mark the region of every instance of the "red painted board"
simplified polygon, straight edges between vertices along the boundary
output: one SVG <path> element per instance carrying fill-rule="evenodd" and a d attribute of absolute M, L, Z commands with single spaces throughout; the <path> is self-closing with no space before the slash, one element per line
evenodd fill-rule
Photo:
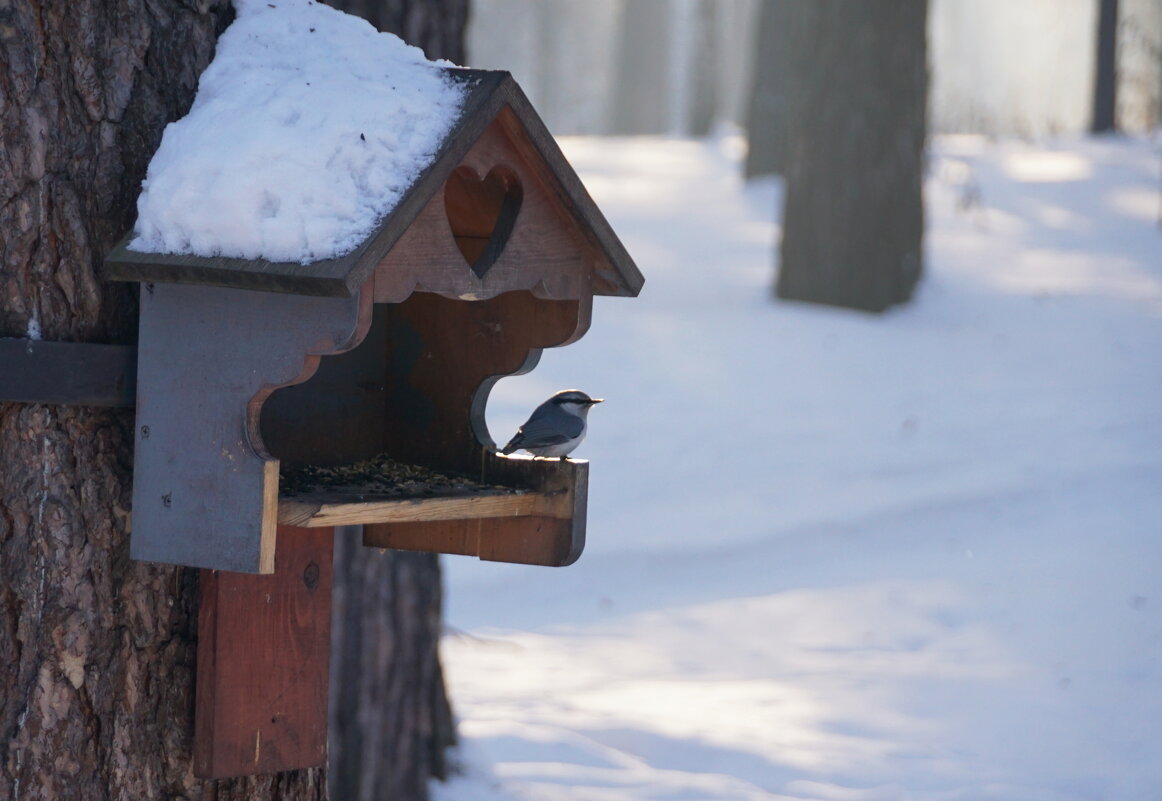
<path fill-rule="evenodd" d="M 269 773 L 321 765 L 326 761 L 328 676 L 330 644 L 333 528 L 278 527 L 274 573 L 267 576 L 202 569 L 195 709 L 194 773 L 201 778 L 216 778 Z"/>

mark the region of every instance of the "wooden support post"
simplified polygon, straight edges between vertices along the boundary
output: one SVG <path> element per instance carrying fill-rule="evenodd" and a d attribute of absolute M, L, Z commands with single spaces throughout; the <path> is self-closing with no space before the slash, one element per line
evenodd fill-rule
<path fill-rule="evenodd" d="M 252 774 L 263 774 L 322 765 L 326 757 L 332 577 L 333 528 L 308 529 L 279 526 L 274 573 L 267 576 L 202 569 L 197 670 L 194 759 L 194 774 L 203 778 L 221 778 Z"/>

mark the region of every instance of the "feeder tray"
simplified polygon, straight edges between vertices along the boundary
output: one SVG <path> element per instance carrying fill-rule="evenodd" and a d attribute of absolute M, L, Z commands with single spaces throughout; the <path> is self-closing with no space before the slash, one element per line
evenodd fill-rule
<path fill-rule="evenodd" d="M 568 516 L 568 487 L 545 492 L 478 482 L 464 476 L 450 475 L 419 466 L 393 461 L 386 455 L 354 464 L 330 468 L 309 466 L 280 476 L 279 524 L 306 528 L 404 522 L 424 522 L 459 519 L 516 517 L 524 515 Z"/>

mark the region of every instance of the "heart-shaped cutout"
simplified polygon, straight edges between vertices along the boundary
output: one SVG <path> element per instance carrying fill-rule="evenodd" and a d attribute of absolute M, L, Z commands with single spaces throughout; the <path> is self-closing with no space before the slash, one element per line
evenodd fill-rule
<path fill-rule="evenodd" d="M 455 169 L 445 184 L 444 195 L 446 212 L 455 241 L 465 260 L 478 277 L 482 278 L 498 259 L 510 236 L 523 199 L 523 190 L 518 176 L 511 168 L 499 165 L 492 168 L 482 180 L 472 167 L 462 166 Z"/>

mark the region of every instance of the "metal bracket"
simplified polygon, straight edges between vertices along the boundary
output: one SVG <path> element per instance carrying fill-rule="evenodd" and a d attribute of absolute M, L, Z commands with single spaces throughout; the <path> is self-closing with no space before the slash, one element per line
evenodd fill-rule
<path fill-rule="evenodd" d="M 0 402 L 55 404 L 129 408 L 135 406 L 137 346 L 45 341 L 9 338 L 0 338 Z"/>

